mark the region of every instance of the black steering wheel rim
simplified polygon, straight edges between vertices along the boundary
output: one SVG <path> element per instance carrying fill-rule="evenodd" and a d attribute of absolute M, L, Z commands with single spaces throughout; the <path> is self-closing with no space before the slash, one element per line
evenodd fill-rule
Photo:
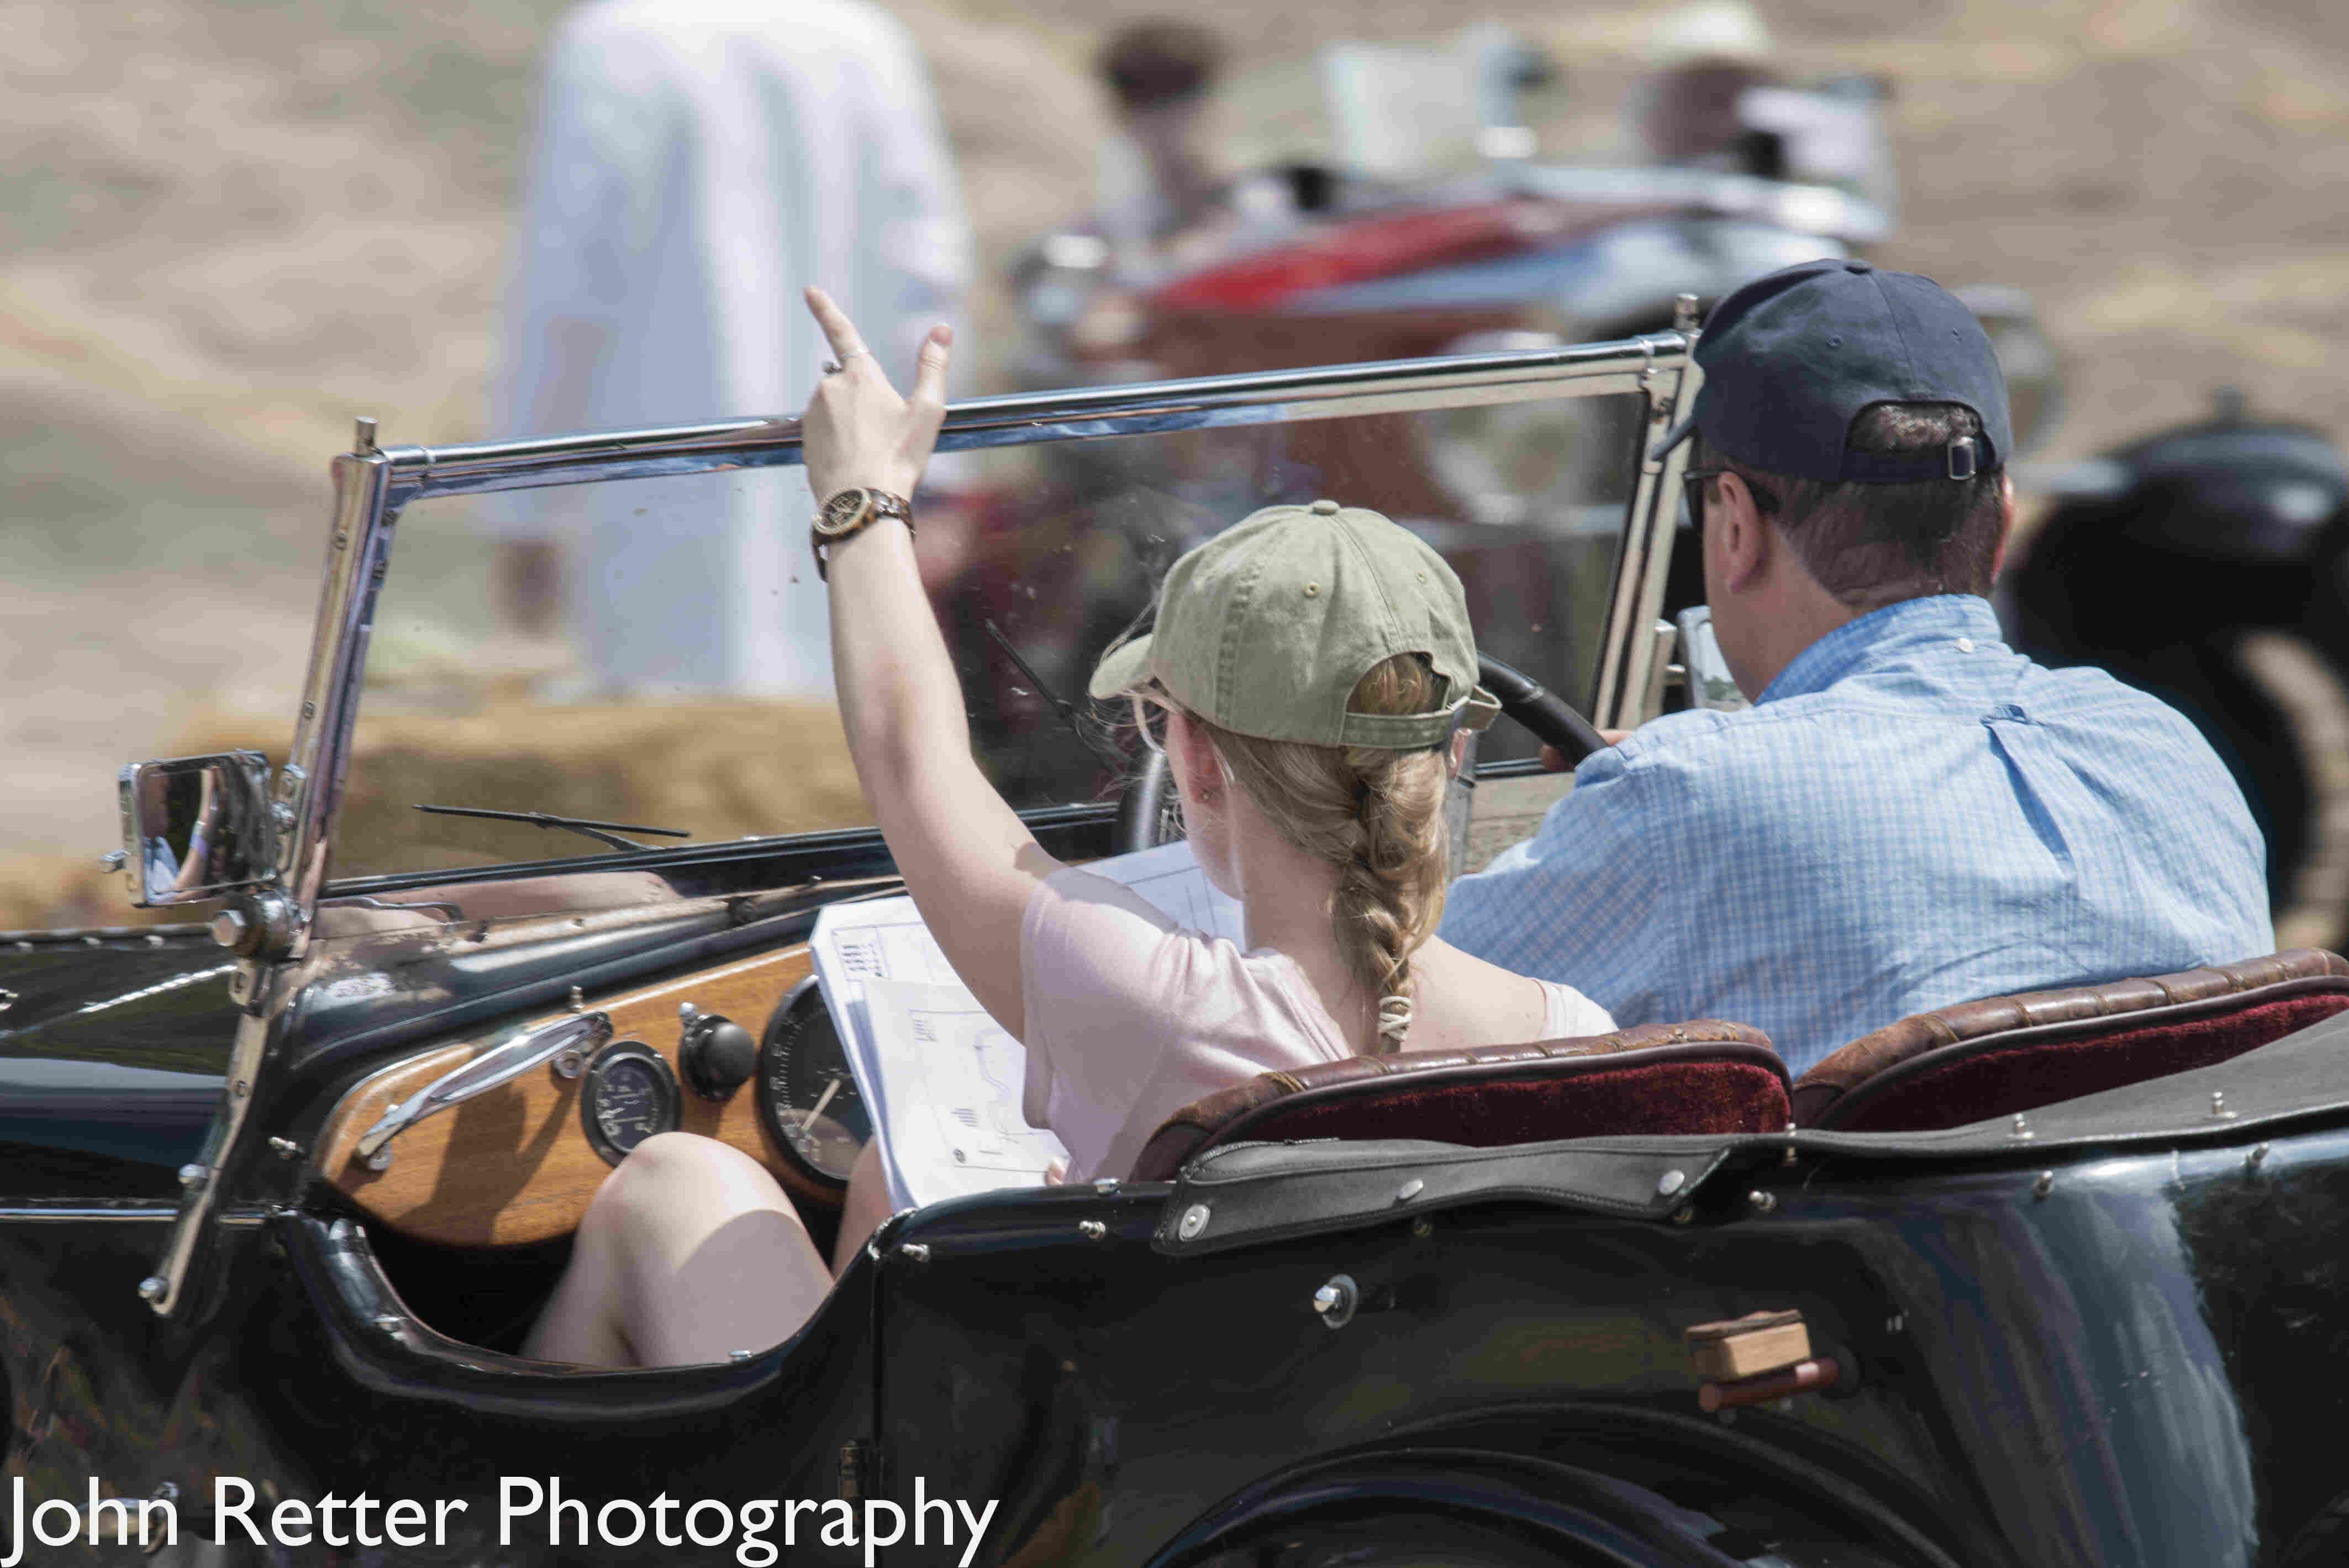
<path fill-rule="evenodd" d="M 1560 753 L 1569 769 L 1607 743 L 1589 722 L 1557 695 L 1523 672 L 1489 656 L 1479 656 L 1479 684 L 1499 701 L 1503 713 Z M 1114 826 L 1113 854 L 1132 853 L 1172 841 L 1179 830 L 1172 774 L 1164 753 L 1144 751 L 1122 790 Z"/>
<path fill-rule="evenodd" d="M 1540 741 L 1558 752 L 1569 769 L 1607 743 L 1595 727 L 1561 698 L 1514 667 L 1488 656 L 1479 656 L 1479 683 L 1499 700 L 1504 714 L 1522 725 Z"/>

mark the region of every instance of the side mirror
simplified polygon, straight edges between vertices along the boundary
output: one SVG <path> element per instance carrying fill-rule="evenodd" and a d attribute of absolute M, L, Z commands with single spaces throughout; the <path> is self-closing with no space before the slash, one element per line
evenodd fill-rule
<path fill-rule="evenodd" d="M 145 908 L 200 902 L 274 881 L 277 873 L 277 836 L 268 798 L 269 763 L 260 753 L 237 753 L 148 762 L 126 767 L 119 775 L 119 802 L 133 905 Z"/>

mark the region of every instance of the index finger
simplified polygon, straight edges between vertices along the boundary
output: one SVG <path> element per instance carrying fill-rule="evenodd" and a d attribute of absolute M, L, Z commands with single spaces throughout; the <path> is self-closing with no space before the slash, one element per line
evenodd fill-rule
<path fill-rule="evenodd" d="M 805 291 L 806 303 L 830 343 L 835 358 L 844 363 L 854 354 L 869 353 L 854 326 L 827 294 L 819 287 L 810 286 Z"/>

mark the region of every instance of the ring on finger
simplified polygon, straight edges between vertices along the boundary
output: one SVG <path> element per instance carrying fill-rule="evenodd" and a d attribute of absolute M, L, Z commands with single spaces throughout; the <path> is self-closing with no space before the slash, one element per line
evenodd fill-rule
<path fill-rule="evenodd" d="M 820 368 L 821 374 L 827 377 L 837 374 L 843 369 L 841 361 L 829 359 L 823 362 Z"/>

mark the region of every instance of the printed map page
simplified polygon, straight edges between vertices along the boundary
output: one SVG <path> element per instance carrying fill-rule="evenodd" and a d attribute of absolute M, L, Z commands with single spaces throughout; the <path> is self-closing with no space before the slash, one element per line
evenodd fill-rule
<path fill-rule="evenodd" d="M 1067 1157 L 1050 1131 L 1028 1127 L 1020 1108 L 1026 1054 L 964 988 L 908 897 L 829 905 L 820 913 L 811 946 L 819 984 L 873 1121 L 895 1206 L 906 1207 L 991 1189 L 1038 1184 L 1048 1166 Z M 1208 885 L 1185 842 L 1089 863 L 1083 869 L 1123 883 L 1185 927 L 1242 942 L 1240 906 Z"/>
<path fill-rule="evenodd" d="M 1066 1150 L 1050 1131 L 1028 1127 L 1020 1109 L 1026 1053 L 963 988 L 873 979 L 865 983 L 865 1003 L 875 1044 L 875 1063 L 901 1113 L 891 1154 L 910 1194 L 925 1201 L 1004 1187 L 1040 1184 L 1049 1167 L 1067 1161 Z"/>

